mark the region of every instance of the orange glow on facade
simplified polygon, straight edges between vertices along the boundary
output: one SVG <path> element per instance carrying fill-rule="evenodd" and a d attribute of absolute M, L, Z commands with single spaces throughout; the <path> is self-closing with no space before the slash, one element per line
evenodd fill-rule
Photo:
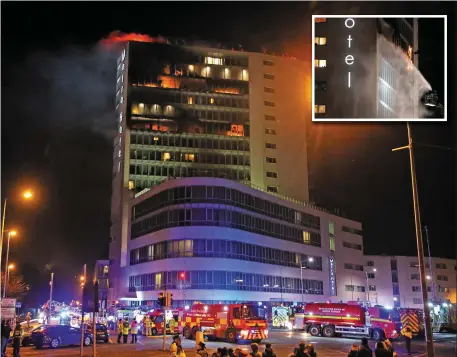
<path fill-rule="evenodd" d="M 235 125 L 231 125 L 231 130 L 227 132 L 227 136 L 235 136 L 244 137 L 244 127 L 243 125 L 239 125 L 233 124 Z"/>
<path fill-rule="evenodd" d="M 102 40 L 101 43 L 105 45 L 112 45 L 118 43 L 122 43 L 131 41 L 135 42 L 158 43 L 169 43 L 164 37 L 160 36 L 156 37 L 152 37 L 148 35 L 135 33 L 123 33 L 119 31 L 115 31 L 110 33 L 108 37 Z"/>
<path fill-rule="evenodd" d="M 238 95 L 240 94 L 240 90 L 236 88 L 218 88 L 213 90 L 215 91 L 213 92 L 217 93 L 230 94 L 234 94 Z"/>

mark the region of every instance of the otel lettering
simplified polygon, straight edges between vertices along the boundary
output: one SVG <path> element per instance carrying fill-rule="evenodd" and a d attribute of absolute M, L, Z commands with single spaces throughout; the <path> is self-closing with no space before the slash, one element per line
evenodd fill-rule
<path fill-rule="evenodd" d="M 352 66 L 354 63 L 355 59 L 353 55 L 349 54 L 345 56 L 345 62 L 348 66 Z M 347 18 L 345 21 L 345 27 L 349 29 L 352 29 L 355 25 L 355 20 L 351 18 Z M 351 34 L 349 34 L 347 39 L 348 43 L 348 49 L 351 49 L 351 43 L 352 39 Z M 348 71 L 348 88 L 351 88 L 351 71 Z"/>

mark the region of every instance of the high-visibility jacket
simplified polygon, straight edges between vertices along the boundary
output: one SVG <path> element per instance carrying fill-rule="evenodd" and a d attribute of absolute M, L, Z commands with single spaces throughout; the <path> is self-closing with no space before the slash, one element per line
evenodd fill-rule
<path fill-rule="evenodd" d="M 169 327 L 172 332 L 174 332 L 174 330 L 176 323 L 175 325 L 175 321 L 172 317 L 169 322 Z"/>
<path fill-rule="evenodd" d="M 152 323 L 151 319 L 150 318 L 146 318 L 144 321 L 144 324 L 146 328 L 150 328 Z"/>
<path fill-rule="evenodd" d="M 412 339 L 412 332 L 410 328 L 408 327 L 406 327 L 402 329 L 401 332 L 402 335 L 409 339 Z"/>
<path fill-rule="evenodd" d="M 123 333 L 123 324 L 122 322 L 118 322 L 117 326 L 118 330 L 118 333 Z"/>
<path fill-rule="evenodd" d="M 123 327 L 122 330 L 123 335 L 127 335 L 129 334 L 130 324 L 129 325 L 128 321 L 125 321 L 122 326 Z"/>
<path fill-rule="evenodd" d="M 132 321 L 131 328 L 131 334 L 133 335 L 138 334 L 138 326 L 135 320 L 133 323 Z"/>

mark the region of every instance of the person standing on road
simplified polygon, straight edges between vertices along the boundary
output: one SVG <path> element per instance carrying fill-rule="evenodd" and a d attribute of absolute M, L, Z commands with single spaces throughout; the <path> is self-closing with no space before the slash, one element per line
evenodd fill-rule
<path fill-rule="evenodd" d="M 122 329 L 123 341 L 124 344 L 128 343 L 128 338 L 130 327 L 130 325 L 128 321 L 128 317 L 127 319 L 126 317 L 122 325 Z"/>
<path fill-rule="evenodd" d="M 194 357 L 208 357 L 208 354 L 205 343 L 201 341 L 198 346 L 196 350 L 196 356 Z"/>
<path fill-rule="evenodd" d="M 358 356 L 359 357 L 372 357 L 373 355 L 372 351 L 370 348 L 368 342 L 368 340 L 365 336 L 361 341 L 361 345 L 359 349 Z"/>
<path fill-rule="evenodd" d="M 313 344 L 309 343 L 306 347 L 307 352 L 310 357 L 317 357 L 317 353 L 315 352 Z"/>
<path fill-rule="evenodd" d="M 171 333 L 174 334 L 175 332 L 176 323 L 173 317 L 171 317 L 169 321 L 169 328 Z"/>
<path fill-rule="evenodd" d="M 135 343 L 135 344 L 137 343 L 138 325 L 136 320 L 134 319 L 131 324 L 131 327 L 130 325 L 132 339 L 131 340 L 131 344 Z"/>
<path fill-rule="evenodd" d="M 151 326 L 152 322 L 148 314 L 145 319 L 144 323 L 146 330 L 146 336 L 151 336 Z"/>
<path fill-rule="evenodd" d="M 16 325 L 16 326 L 13 333 L 13 357 L 20 357 L 20 353 L 21 339 L 23 332 L 22 328 L 20 323 L 18 322 Z"/>
<path fill-rule="evenodd" d="M 350 352 L 349 352 L 347 357 L 357 357 L 359 352 L 359 348 L 357 344 L 353 343 L 351 348 Z"/>
<path fill-rule="evenodd" d="M 1 355 L 2 357 L 6 357 L 6 348 L 9 342 L 11 332 L 11 328 L 6 320 L 4 320 L 2 321 L 1 330 Z"/>
<path fill-rule="evenodd" d="M 186 355 L 182 347 L 181 343 L 181 339 L 179 335 L 174 335 L 172 344 L 170 346 L 170 351 L 171 357 L 186 357 Z"/>
<path fill-rule="evenodd" d="M 403 335 L 405 339 L 406 347 L 406 348 L 408 355 L 411 355 L 411 347 L 412 335 L 412 331 L 408 324 L 406 324 L 404 328 L 401 331 L 401 335 Z"/>
<path fill-rule="evenodd" d="M 265 350 L 262 355 L 264 357 L 276 357 L 276 355 L 273 351 L 271 345 L 271 343 L 266 343 L 265 348 Z"/>
<path fill-rule="evenodd" d="M 384 342 L 378 341 L 376 345 L 375 356 L 376 357 L 392 357 L 394 356 L 394 352 L 391 350 L 386 349 Z"/>
<path fill-rule="evenodd" d="M 120 344 L 121 342 L 121 340 L 123 332 L 123 326 L 122 319 L 119 319 L 117 324 L 117 328 L 118 336 L 117 343 Z"/>
<path fill-rule="evenodd" d="M 250 348 L 251 346 L 251 351 L 250 356 L 253 357 L 262 357 L 262 353 L 259 351 L 259 347 L 257 343 L 251 343 Z"/>

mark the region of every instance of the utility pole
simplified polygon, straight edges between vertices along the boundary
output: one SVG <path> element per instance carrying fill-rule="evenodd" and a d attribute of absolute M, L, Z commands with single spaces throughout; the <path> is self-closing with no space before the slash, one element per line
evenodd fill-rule
<path fill-rule="evenodd" d="M 84 328 L 85 330 L 84 321 L 84 289 L 86 282 L 87 266 L 88 265 L 84 264 L 83 269 L 84 285 L 82 290 L 81 309 L 81 327 L 80 325 L 81 331 L 81 336 L 80 353 L 80 357 L 84 356 L 83 355 L 84 341 Z"/>
<path fill-rule="evenodd" d="M 413 148 L 413 141 L 412 139 L 410 123 L 407 121 L 408 142 L 407 146 L 392 149 L 392 151 L 398 151 L 404 149 L 408 149 L 409 153 L 411 177 L 413 202 L 415 222 L 416 239 L 417 247 L 419 268 L 422 294 L 424 317 L 425 337 L 427 349 L 427 357 L 434 357 L 433 336 L 430 318 L 430 310 L 428 304 L 428 297 L 425 272 L 422 230 L 417 184 Z"/>
<path fill-rule="evenodd" d="M 53 286 L 54 274 L 55 273 L 51 272 L 50 287 L 50 296 L 49 300 L 48 317 L 48 322 L 50 325 L 51 321 L 51 309 L 52 305 L 53 291 Z"/>
<path fill-rule="evenodd" d="M 429 269 L 430 277 L 432 285 L 432 296 L 434 302 L 436 299 L 435 281 L 434 278 L 432 264 L 431 253 L 429 239 L 428 232 L 428 228 L 425 224 L 424 229 L 426 234 L 426 238 L 428 250 L 428 255 Z"/>
<path fill-rule="evenodd" d="M 163 320 L 162 324 L 163 328 L 163 351 L 166 351 L 166 310 L 168 306 L 169 303 L 168 294 L 166 290 L 166 284 L 165 286 L 165 290 L 164 294 L 165 298 L 165 305 L 163 308 Z"/>

